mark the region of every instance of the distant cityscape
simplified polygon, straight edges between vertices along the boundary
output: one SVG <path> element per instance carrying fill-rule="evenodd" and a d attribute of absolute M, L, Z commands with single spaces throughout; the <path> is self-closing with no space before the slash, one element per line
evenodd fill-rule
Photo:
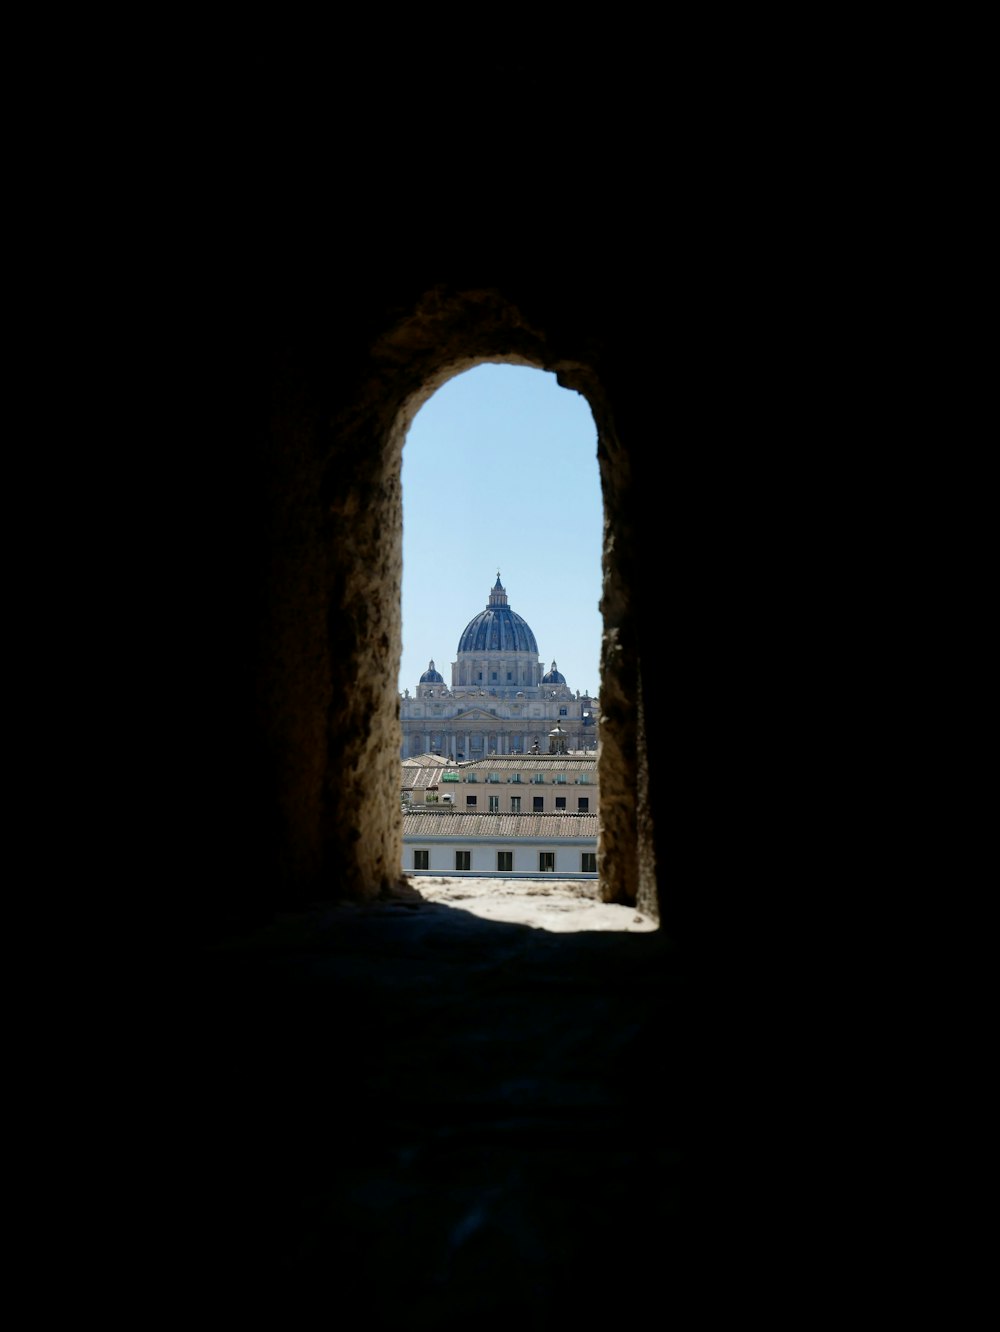
<path fill-rule="evenodd" d="M 431 659 L 411 695 L 408 687 L 400 695 L 401 758 L 425 753 L 439 755 L 455 762 L 474 760 L 492 755 L 549 753 L 549 734 L 555 726 L 562 731 L 566 751 L 596 753 L 599 735 L 598 697 L 572 690 L 554 660 L 547 671 L 539 656 L 536 637 L 528 623 L 511 608 L 499 571 L 485 608 L 472 617 L 459 637 L 455 660 L 450 665 L 450 686 Z"/>
<path fill-rule="evenodd" d="M 449 686 L 431 659 L 411 695 L 407 687 L 400 696 L 402 747 L 403 870 L 415 874 L 596 878 L 599 792 L 597 786 L 598 698 L 571 689 L 554 660 L 546 671 L 531 627 L 511 608 L 499 571 L 484 608 L 474 615 L 460 635 Z"/>

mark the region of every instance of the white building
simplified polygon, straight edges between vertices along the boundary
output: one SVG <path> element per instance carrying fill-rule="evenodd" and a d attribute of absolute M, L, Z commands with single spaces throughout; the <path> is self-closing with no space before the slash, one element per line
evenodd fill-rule
<path fill-rule="evenodd" d="M 451 686 L 447 685 L 431 660 L 412 697 L 406 688 L 400 698 L 403 758 L 433 752 L 457 762 L 477 760 L 492 755 L 549 753 L 551 731 L 558 726 L 564 734 L 563 743 L 566 750 L 596 752 L 598 737 L 598 698 L 571 691 L 554 660 L 546 673 L 539 657 L 535 635 L 525 621 L 509 607 L 499 572 L 485 609 L 474 616 L 460 636 L 456 658 L 451 667 Z"/>
<path fill-rule="evenodd" d="M 450 763 L 436 755 L 425 754 L 402 761 L 401 798 L 404 807 L 448 805 L 462 813 L 497 814 L 597 814 L 599 810 L 599 790 L 597 782 L 597 759 L 595 754 L 555 753 L 551 754 L 497 755 L 467 763 Z"/>
<path fill-rule="evenodd" d="M 550 874 L 563 879 L 597 879 L 598 818 L 596 814 L 465 813 L 448 804 L 429 807 L 414 807 L 403 812 L 403 871 L 408 875 L 475 876 L 536 878 Z"/>

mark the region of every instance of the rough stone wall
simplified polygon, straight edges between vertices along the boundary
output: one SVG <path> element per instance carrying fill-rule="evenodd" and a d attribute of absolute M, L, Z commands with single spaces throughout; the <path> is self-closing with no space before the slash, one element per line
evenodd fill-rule
<path fill-rule="evenodd" d="M 601 305 L 585 289 L 512 282 L 500 286 L 438 285 L 359 300 L 357 321 L 333 320 L 333 331 L 291 309 L 268 359 L 268 420 L 258 459 L 260 599 L 254 688 L 258 765 L 253 776 L 267 806 L 258 837 L 261 872 L 274 874 L 281 901 L 291 904 L 336 897 L 371 898 L 403 888 L 398 783 L 399 724 L 395 669 L 401 652 L 401 453 L 410 424 L 422 404 L 450 377 L 485 360 L 522 364 L 553 372 L 563 386 L 585 394 L 596 422 L 604 502 L 601 785 L 600 880 L 604 901 L 637 902 L 653 917 L 658 905 L 650 830 L 653 810 L 639 710 L 637 617 L 641 608 L 641 570 L 634 519 L 633 461 L 619 433 L 616 391 L 622 384 Z"/>

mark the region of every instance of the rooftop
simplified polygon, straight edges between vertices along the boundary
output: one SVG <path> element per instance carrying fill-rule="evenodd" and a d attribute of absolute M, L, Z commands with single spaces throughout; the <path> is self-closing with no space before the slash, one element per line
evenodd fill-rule
<path fill-rule="evenodd" d="M 470 813 L 447 806 L 428 808 L 421 807 L 403 811 L 403 839 L 410 837 L 478 838 L 482 839 L 515 838 L 525 840 L 583 839 L 596 840 L 598 833 L 598 815 L 593 813 Z"/>
<path fill-rule="evenodd" d="M 575 751 L 566 754 L 530 753 L 524 754 L 490 755 L 481 759 L 463 761 L 455 765 L 461 770 L 519 771 L 536 770 L 541 767 L 554 771 L 595 767 L 597 760 L 596 752 Z"/>

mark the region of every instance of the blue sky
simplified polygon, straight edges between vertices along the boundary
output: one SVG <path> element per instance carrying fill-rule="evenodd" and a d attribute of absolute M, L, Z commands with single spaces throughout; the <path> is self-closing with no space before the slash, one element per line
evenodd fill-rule
<path fill-rule="evenodd" d="M 533 630 L 546 671 L 555 659 L 570 689 L 595 693 L 599 690 L 602 504 L 596 454 L 596 426 L 584 396 L 559 387 L 555 375 L 514 365 L 480 365 L 451 379 L 419 410 L 403 448 L 403 508 L 402 655 L 398 687 L 413 692 L 431 658 L 449 686 L 460 635 L 471 619 L 484 609 L 499 571 L 511 607 Z"/>

